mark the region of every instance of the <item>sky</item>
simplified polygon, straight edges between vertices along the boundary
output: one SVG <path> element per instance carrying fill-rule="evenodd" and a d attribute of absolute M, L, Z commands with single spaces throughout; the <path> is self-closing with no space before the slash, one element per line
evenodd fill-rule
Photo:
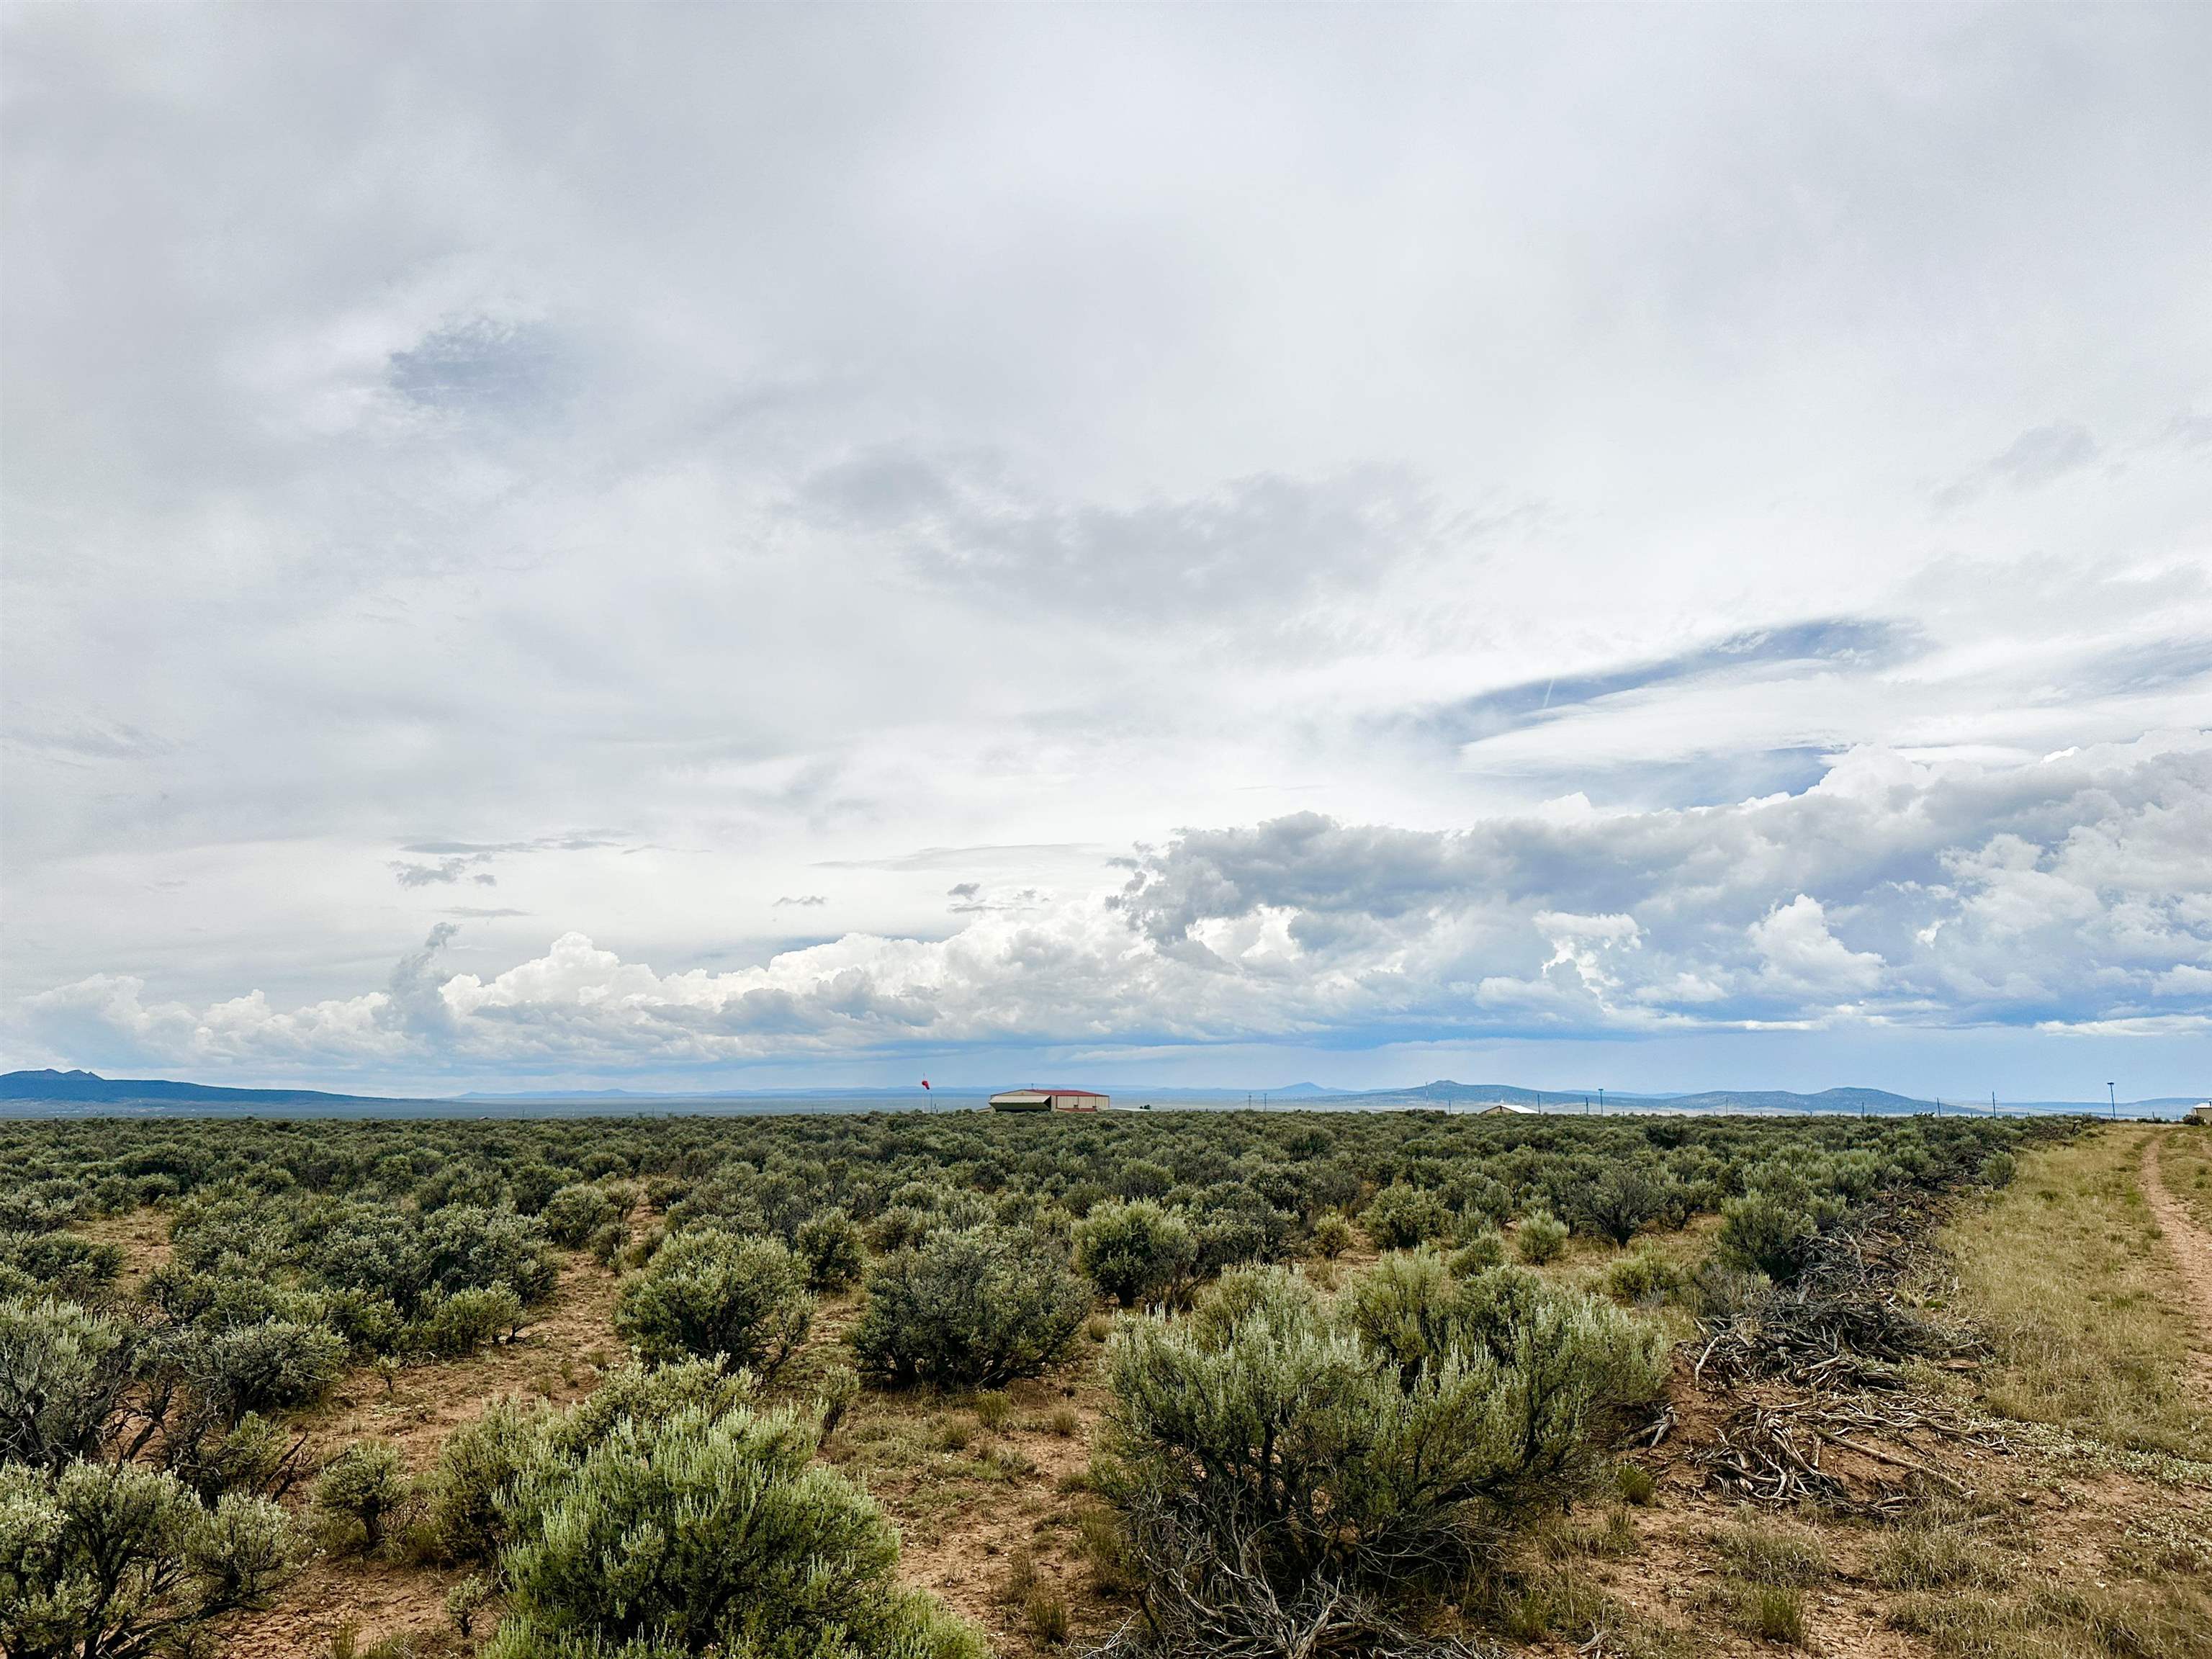
<path fill-rule="evenodd" d="M 2202 8 L 654 8 L 10 6 L 0 30 L 0 1052 L 9 1064 L 378 1091 L 1024 1083 L 1389 1086 L 1444 1075 L 1563 1088 L 1829 1087 L 2056 1100 L 2212 1091 L 2212 13 Z"/>

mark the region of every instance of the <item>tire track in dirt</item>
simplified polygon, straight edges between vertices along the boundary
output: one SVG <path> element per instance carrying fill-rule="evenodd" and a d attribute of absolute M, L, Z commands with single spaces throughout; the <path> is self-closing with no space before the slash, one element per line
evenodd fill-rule
<path fill-rule="evenodd" d="M 2142 1193 L 2172 1253 L 2190 1297 L 2199 1333 L 2200 1372 L 2208 1369 L 2203 1356 L 2212 1352 L 2212 1237 L 2209 1237 L 2166 1188 L 2158 1159 L 2162 1137 L 2154 1133 L 2145 1141 L 2140 1176 Z"/>

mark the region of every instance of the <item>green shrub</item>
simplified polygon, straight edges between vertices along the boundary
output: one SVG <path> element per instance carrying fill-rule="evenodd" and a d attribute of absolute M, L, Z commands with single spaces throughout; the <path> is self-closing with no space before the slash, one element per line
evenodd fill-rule
<path fill-rule="evenodd" d="M 763 1413 L 744 1407 L 720 1414 L 694 1405 L 658 1420 L 624 1416 L 580 1456 L 540 1460 L 518 1480 L 508 1500 L 513 1539 L 501 1557 L 507 1611 L 486 1652 L 493 1659 L 563 1659 L 586 1655 L 807 1654 L 857 1659 L 983 1659 L 981 1641 L 925 1596 L 900 1589 L 895 1575 L 898 1540 L 872 1502 L 831 1469 L 812 1462 L 816 1439 L 811 1422 L 786 1410 Z"/>
<path fill-rule="evenodd" d="M 280 1498 L 293 1482 L 306 1440 L 255 1413 L 225 1429 L 202 1413 L 190 1413 L 188 1420 L 167 1424 L 163 1450 L 171 1470 L 204 1503 L 212 1503 L 229 1491 L 270 1498 Z"/>
<path fill-rule="evenodd" d="M 75 1459 L 95 1456 L 125 1406 L 135 1376 L 142 1347 L 133 1330 L 115 1319 L 58 1299 L 0 1298 L 0 1461 L 57 1472 Z"/>
<path fill-rule="evenodd" d="M 1723 1202 L 1717 1242 L 1720 1255 L 1735 1266 L 1764 1273 L 1778 1284 L 1792 1284 L 1802 1271 L 1821 1231 L 1841 1215 L 1841 1204 L 1831 1196 L 1814 1194 L 1802 1179 L 1777 1178 L 1772 1185 L 1753 1188 Z"/>
<path fill-rule="evenodd" d="M 1433 1194 L 1400 1182 L 1381 1190 L 1361 1214 L 1360 1223 L 1379 1250 L 1410 1249 L 1443 1234 L 1450 1225 L 1451 1218 L 1443 1201 Z"/>
<path fill-rule="evenodd" d="M 1449 1258 L 1450 1269 L 1455 1275 L 1466 1277 L 1504 1264 L 1507 1254 L 1504 1237 L 1493 1228 L 1486 1227 L 1474 1232 Z"/>
<path fill-rule="evenodd" d="M 1603 1281 L 1607 1293 L 1622 1301 L 1635 1304 L 1656 1302 L 1681 1289 L 1683 1274 L 1662 1253 L 1647 1247 L 1617 1259 L 1607 1266 Z"/>
<path fill-rule="evenodd" d="M 860 1382 L 853 1367 L 841 1363 L 830 1365 L 815 1382 L 813 1391 L 821 1413 L 822 1431 L 825 1436 L 834 1432 L 860 1393 Z"/>
<path fill-rule="evenodd" d="M 1196 1241 L 1184 1219 L 1147 1199 L 1130 1202 L 1108 1202 L 1095 1206 L 1073 1231 L 1077 1264 L 1103 1293 L 1130 1309 L 1170 1299 L 1181 1288 L 1196 1261 Z"/>
<path fill-rule="evenodd" d="M 431 1547 L 442 1559 L 453 1564 L 489 1563 L 508 1535 L 499 1506 L 500 1495 L 538 1452 L 544 1427 L 539 1416 L 509 1398 L 494 1401 L 477 1419 L 455 1430 L 447 1439 L 429 1478 L 427 1520 Z"/>
<path fill-rule="evenodd" d="M 657 1250 L 644 1271 L 624 1281 L 616 1305 L 615 1328 L 648 1362 L 719 1355 L 770 1376 L 787 1359 L 808 1330 L 815 1307 L 799 1261 L 781 1241 L 763 1237 L 735 1237 L 718 1231 L 696 1231 L 673 1234 Z"/>
<path fill-rule="evenodd" d="M 933 1233 L 921 1246 L 902 1250 L 867 1275 L 866 1304 L 852 1337 L 862 1375 L 896 1386 L 922 1382 L 958 1387 L 995 1385 L 1038 1371 L 1064 1353 L 1091 1310 L 1091 1294 L 1058 1251 L 1033 1236 L 988 1225 Z"/>
<path fill-rule="evenodd" d="M 794 1243 L 805 1266 L 808 1287 L 819 1293 L 842 1291 L 857 1283 L 865 1269 L 866 1258 L 861 1231 L 842 1208 L 830 1208 L 810 1218 L 797 1228 Z"/>
<path fill-rule="evenodd" d="M 1320 1217 L 1314 1224 L 1312 1234 L 1315 1250 L 1325 1260 L 1334 1261 L 1353 1248 L 1357 1242 L 1357 1234 L 1351 1223 L 1340 1213 L 1331 1212 Z"/>
<path fill-rule="evenodd" d="M 1318 1582 L 1358 1583 L 1387 1595 L 1465 1570 L 1512 1528 L 1602 1480 L 1631 1409 L 1655 1399 L 1664 1388 L 1663 1340 L 1610 1307 L 1508 1269 L 1455 1284 L 1438 1257 L 1426 1251 L 1388 1260 L 1332 1305 L 1297 1275 L 1279 1269 L 1230 1275 L 1185 1318 L 1125 1320 L 1109 1346 L 1107 1368 L 1115 1398 L 1097 1483 L 1118 1511 L 1132 1550 L 1153 1572 L 1153 1612 L 1173 1623 L 1181 1614 L 1157 1601 L 1205 1590 L 1227 1565 L 1255 1571 L 1286 1594 Z"/>
<path fill-rule="evenodd" d="M 1638 1231 L 1666 1211 L 1674 1197 L 1671 1184 L 1661 1171 L 1640 1161 L 1617 1159 L 1609 1163 L 1595 1179 L 1577 1188 L 1571 1209 L 1577 1225 L 1625 1246 Z"/>
<path fill-rule="evenodd" d="M 1557 1260 L 1564 1251 L 1569 1234 L 1568 1227 L 1547 1210 L 1538 1209 L 1526 1216 L 1516 1228 L 1514 1237 L 1516 1253 L 1522 1261 L 1533 1266 L 1545 1264 Z"/>
<path fill-rule="evenodd" d="M 521 1297 L 503 1285 L 486 1289 L 465 1290 L 431 1299 L 405 1332 L 408 1346 L 422 1354 L 446 1358 L 465 1357 L 514 1332 L 525 1316 Z"/>
<path fill-rule="evenodd" d="M 1647 1470 L 1634 1463 L 1623 1462 L 1615 1468 L 1615 1489 L 1626 1502 L 1640 1507 L 1652 1503 L 1656 1492 L 1656 1480 Z"/>
<path fill-rule="evenodd" d="M 56 1473 L 14 1463 L 0 1465 L 0 1651 L 22 1656 L 130 1655 L 174 1649 L 223 1613 L 262 1606 L 298 1563 L 297 1543 L 283 1510 L 265 1499 L 231 1494 L 211 1507 L 200 1503 L 172 1475 L 125 1463 L 118 1468 L 77 1462 Z"/>
<path fill-rule="evenodd" d="M 112 1244 L 97 1244 L 70 1232 L 32 1232 L 0 1231 L 0 1283 L 21 1275 L 25 1293 L 37 1289 L 74 1299 L 92 1298 L 112 1286 L 119 1273 L 122 1253 Z"/>
<path fill-rule="evenodd" d="M 471 1638 L 474 1622 L 493 1595 L 491 1583 L 481 1574 L 470 1574 L 450 1587 L 444 1599 L 444 1608 L 457 1632 L 465 1641 Z"/>
<path fill-rule="evenodd" d="M 270 1413 L 311 1405 L 322 1398 L 339 1376 L 349 1350 L 345 1340 L 325 1326 L 285 1319 L 269 1318 L 197 1335 L 189 1358 L 196 1383 L 209 1399 L 217 1401 L 234 1422 L 250 1413 Z"/>
<path fill-rule="evenodd" d="M 580 1182 L 561 1188 L 546 1201 L 539 1218 L 550 1241 L 566 1249 L 581 1249 L 599 1230 L 611 1225 L 618 1228 L 630 1209 L 631 1190 L 626 1187 Z"/>
<path fill-rule="evenodd" d="M 370 1553 L 382 1547 L 389 1520 L 409 1504 L 413 1492 L 398 1448 L 383 1442 L 360 1442 L 347 1448 L 323 1468 L 315 1486 L 315 1505 L 330 1523 L 337 1547 Z"/>

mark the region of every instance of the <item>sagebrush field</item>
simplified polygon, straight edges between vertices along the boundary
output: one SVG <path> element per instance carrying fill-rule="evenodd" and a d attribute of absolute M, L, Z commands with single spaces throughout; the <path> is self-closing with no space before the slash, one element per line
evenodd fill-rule
<path fill-rule="evenodd" d="M 2187 1130 L 1981 1119 L 1484 1118 L 1426 1113 L 1182 1113 L 1003 1118 L 977 1113 L 492 1122 L 81 1122 L 0 1126 L 0 1651 L 105 1659 L 167 1652 L 535 1659 L 947 1659 L 1101 1649 L 1135 1656 L 1684 1655 L 1790 1647 L 1834 1654 L 2184 1656 L 2212 1651 L 2212 1321 L 2191 1276 L 2212 1137 Z"/>

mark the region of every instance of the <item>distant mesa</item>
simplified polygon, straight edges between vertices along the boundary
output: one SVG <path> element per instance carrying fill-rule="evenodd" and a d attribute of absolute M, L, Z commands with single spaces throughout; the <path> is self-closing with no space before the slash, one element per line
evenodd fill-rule
<path fill-rule="evenodd" d="M 383 1097 L 306 1090 L 241 1089 L 161 1079 L 107 1079 L 87 1070 L 20 1070 L 0 1075 L 0 1099 L 58 1103 L 312 1105 L 374 1101 Z"/>

